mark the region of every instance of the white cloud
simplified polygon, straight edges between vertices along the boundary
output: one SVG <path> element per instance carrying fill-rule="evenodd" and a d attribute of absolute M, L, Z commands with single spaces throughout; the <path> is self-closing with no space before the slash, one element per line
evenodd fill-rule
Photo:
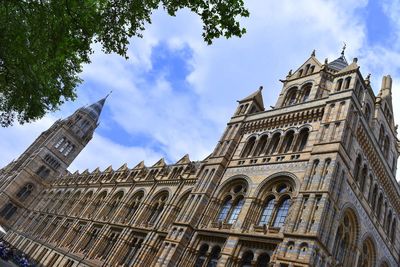
<path fill-rule="evenodd" d="M 126 161 L 137 162 L 141 159 L 151 162 L 165 154 L 172 160 L 176 160 L 186 153 L 191 155 L 192 160 L 199 160 L 211 153 L 220 136 L 226 123 L 236 107 L 236 100 L 243 98 L 257 89 L 259 85 L 264 85 L 264 94 L 265 106 L 274 105 L 281 88 L 278 79 L 285 77 L 289 69 L 295 69 L 305 61 L 313 49 L 317 49 L 317 55 L 322 62 L 326 56 L 331 60 L 338 57 L 344 40 L 347 44 L 346 53 L 349 59 L 358 56 L 363 73 L 372 72 L 374 85 L 379 76 L 387 72 L 398 71 L 396 64 L 400 60 L 398 52 L 384 47 L 369 47 L 366 40 L 365 18 L 356 12 L 367 5 L 367 1 L 340 1 L 302 0 L 294 2 L 289 0 L 277 1 L 246 1 L 252 16 L 242 20 L 248 31 L 244 38 L 222 39 L 216 40 L 212 46 L 207 46 L 201 38 L 202 25 L 199 18 L 186 10 L 178 12 L 177 17 L 169 17 L 164 11 L 160 10 L 154 13 L 153 24 L 148 26 L 142 39 L 134 39 L 128 52 L 130 57 L 128 61 L 116 55 L 107 55 L 97 52 L 93 55 L 93 63 L 84 68 L 85 87 L 79 90 L 79 100 L 75 103 L 66 105 L 60 115 L 68 115 L 80 105 L 90 103 L 105 95 L 110 90 L 114 88 L 114 92 L 107 102 L 107 108 L 111 115 L 102 118 L 101 128 L 112 132 L 108 122 L 112 121 L 129 134 L 134 135 L 139 133 L 154 141 L 159 148 L 128 146 L 119 140 L 112 140 L 112 136 L 105 136 L 97 134 L 85 150 L 75 161 L 71 169 L 93 168 L 97 166 L 120 165 Z M 160 74 L 151 85 L 142 75 L 153 70 L 152 55 L 154 48 L 161 43 L 166 44 L 171 50 L 180 51 L 186 47 L 191 48 L 193 55 L 189 62 L 193 71 L 185 78 L 190 85 L 186 92 L 176 91 L 166 75 Z M 400 112 L 395 104 L 397 115 Z"/>

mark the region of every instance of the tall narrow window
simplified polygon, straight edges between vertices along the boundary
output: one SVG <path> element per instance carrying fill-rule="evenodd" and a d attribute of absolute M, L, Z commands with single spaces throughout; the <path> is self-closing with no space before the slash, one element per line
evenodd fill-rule
<path fill-rule="evenodd" d="M 232 224 L 236 222 L 242 208 L 244 203 L 244 198 L 242 197 L 243 198 L 239 198 L 234 205 L 229 219 L 228 222 L 230 224 Z"/>
<path fill-rule="evenodd" d="M 284 200 L 283 200 L 278 209 L 274 222 L 274 227 L 281 227 L 284 225 L 286 218 L 287 217 L 290 205 L 290 199 L 288 198 Z"/>
<path fill-rule="evenodd" d="M 259 220 L 259 225 L 268 225 L 271 218 L 272 214 L 275 204 L 275 198 L 270 198 L 266 203 L 263 209 L 262 215 L 260 221 Z"/>
<path fill-rule="evenodd" d="M 66 140 L 65 137 L 61 137 L 63 138 L 60 138 L 58 142 L 56 143 L 54 147 L 57 148 L 59 148 L 64 141 Z"/>
<path fill-rule="evenodd" d="M 349 78 L 346 78 L 345 82 L 344 89 L 349 89 L 351 80 L 351 77 L 347 77 Z"/>
<path fill-rule="evenodd" d="M 368 124 L 369 124 L 371 117 L 371 109 L 369 104 L 367 103 L 365 107 L 365 114 L 364 112 L 366 120 Z"/>
<path fill-rule="evenodd" d="M 200 247 L 199 252 L 197 258 L 197 259 L 194 266 L 197 267 L 202 267 L 207 258 L 207 255 L 206 255 L 209 248 L 208 244 L 204 244 Z"/>
<path fill-rule="evenodd" d="M 360 175 L 361 165 L 362 160 L 360 155 L 358 155 L 358 156 L 355 163 L 354 172 L 354 177 L 355 181 L 358 181 Z"/>
<path fill-rule="evenodd" d="M 390 143 L 389 138 L 387 135 L 384 141 L 383 150 L 385 158 L 388 158 L 389 154 Z"/>
<path fill-rule="evenodd" d="M 250 154 L 252 151 L 254 147 L 256 139 L 257 138 L 253 136 L 253 137 L 250 138 L 247 142 L 245 146 L 245 149 L 243 150 L 242 157 L 246 157 L 250 156 Z"/>
<path fill-rule="evenodd" d="M 269 155 L 270 155 L 276 152 L 277 149 L 280 141 L 281 134 L 279 133 L 275 133 L 273 136 L 268 148 L 267 153 Z"/>
<path fill-rule="evenodd" d="M 207 267 L 216 267 L 218 263 L 218 261 L 220 254 L 221 248 L 218 246 L 214 246 L 216 247 L 213 247 L 211 252 L 210 255 L 210 259 L 207 265 Z"/>
<path fill-rule="evenodd" d="M 307 144 L 309 135 L 309 129 L 304 129 L 300 131 L 298 145 L 297 144 L 297 149 L 294 150 L 300 152 L 304 150 Z"/>
<path fill-rule="evenodd" d="M 337 82 L 336 87 L 336 91 L 340 91 L 342 89 L 343 79 L 339 79 Z"/>
<path fill-rule="evenodd" d="M 293 142 L 294 137 L 294 133 L 293 131 L 289 131 L 285 136 L 284 138 L 283 145 L 281 149 L 281 152 L 286 153 L 291 149 Z"/>
<path fill-rule="evenodd" d="M 220 222 L 225 221 L 230 210 L 232 206 L 232 200 L 231 196 L 228 196 L 225 200 L 217 218 L 217 221 Z"/>
<path fill-rule="evenodd" d="M 242 261 L 240 266 L 243 267 L 251 267 L 253 266 L 252 263 L 254 257 L 254 253 L 252 251 L 248 251 L 244 253 L 242 257 Z"/>
<path fill-rule="evenodd" d="M 23 186 L 25 187 L 23 187 L 19 190 L 17 194 L 17 198 L 21 201 L 23 201 L 27 199 L 32 192 L 33 190 L 33 185 L 30 183 L 27 184 Z"/>
<path fill-rule="evenodd" d="M 308 85 L 303 88 L 302 102 L 304 102 L 308 100 L 310 95 L 311 89 L 311 85 Z"/>

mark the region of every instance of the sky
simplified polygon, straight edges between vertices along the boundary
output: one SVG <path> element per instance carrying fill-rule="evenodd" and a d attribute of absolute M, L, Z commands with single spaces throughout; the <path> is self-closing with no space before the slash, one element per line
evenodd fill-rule
<path fill-rule="evenodd" d="M 332 60 L 339 57 L 344 41 L 347 45 L 346 54 L 347 61 L 357 56 L 364 77 L 370 72 L 374 91 L 378 93 L 382 76 L 390 73 L 393 79 L 393 94 L 396 123 L 400 122 L 400 0 L 367 1 L 363 0 L 333 1 L 309 0 L 289 1 L 244 0 L 251 17 L 240 20 L 247 32 L 242 38 L 218 39 L 209 47 L 201 38 L 202 26 L 199 17 L 186 10 L 179 11 L 176 17 L 171 17 L 162 9 L 154 12 L 151 25 L 147 26 L 142 39 L 132 38 L 128 53 L 128 60 L 114 54 L 104 54 L 98 46 L 94 46 L 95 52 L 92 56 L 92 64 L 85 65 L 81 76 L 84 81 L 77 90 L 78 96 L 76 102 L 66 102 L 59 110 L 34 123 L 14 126 L 0 129 L 0 166 L 4 166 L 23 152 L 36 137 L 58 119 L 72 114 L 79 107 L 93 103 L 113 91 L 104 107 L 99 126 L 92 140 L 70 166 L 70 171 L 100 168 L 102 170 L 112 165 L 115 170 L 125 163 L 131 168 L 143 160 L 148 167 L 161 158 L 172 164 L 188 153 L 192 160 L 202 160 L 211 153 L 236 107 L 237 101 L 252 93 L 262 85 L 265 107 L 274 106 L 281 89 L 280 79 L 284 78 L 290 69 L 296 70 L 310 55 L 314 48 L 321 63 L 326 58 Z"/>

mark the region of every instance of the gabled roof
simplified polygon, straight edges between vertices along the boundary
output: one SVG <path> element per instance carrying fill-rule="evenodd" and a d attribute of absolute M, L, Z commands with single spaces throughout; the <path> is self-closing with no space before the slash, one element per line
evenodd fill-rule
<path fill-rule="evenodd" d="M 184 155 L 181 159 L 176 162 L 176 164 L 189 164 L 191 162 L 188 154 Z"/>
<path fill-rule="evenodd" d="M 105 173 L 112 172 L 113 170 L 112 165 L 111 165 L 104 170 Z"/>
<path fill-rule="evenodd" d="M 162 167 L 166 166 L 166 164 L 164 158 L 161 158 L 160 160 L 155 163 L 152 167 Z"/>
<path fill-rule="evenodd" d="M 133 169 L 141 169 L 145 167 L 144 161 L 142 161 L 136 165 Z"/>
<path fill-rule="evenodd" d="M 238 101 L 240 103 L 248 102 L 249 101 L 254 101 L 263 111 L 264 109 L 264 105 L 263 101 L 262 92 L 263 87 L 261 85 L 260 88 L 256 91 L 251 94 L 243 99 Z"/>
<path fill-rule="evenodd" d="M 128 169 L 127 164 L 128 163 L 124 163 L 117 171 L 124 171 Z"/>

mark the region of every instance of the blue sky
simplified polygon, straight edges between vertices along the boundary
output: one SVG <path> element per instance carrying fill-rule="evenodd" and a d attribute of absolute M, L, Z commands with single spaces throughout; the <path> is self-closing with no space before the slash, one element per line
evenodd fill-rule
<path fill-rule="evenodd" d="M 71 166 L 70 170 L 103 169 L 111 165 L 116 169 L 126 162 L 130 168 L 143 159 L 147 165 L 152 165 L 162 156 L 171 164 L 188 152 L 192 160 L 201 160 L 211 153 L 236 106 L 236 101 L 250 94 L 262 84 L 265 89 L 263 93 L 266 107 L 274 105 L 281 88 L 279 79 L 284 78 L 290 69 L 296 69 L 308 58 L 312 50 L 316 48 L 318 60 L 322 61 L 326 58 L 333 60 L 339 56 L 343 42 L 347 43 L 346 57 L 349 61 L 358 56 L 362 74 L 372 73 L 373 89 L 378 92 L 382 75 L 391 74 L 394 80 L 395 117 L 400 123 L 400 49 L 399 45 L 400 21 L 400 1 L 341 1 L 299 0 L 295 2 L 289 0 L 275 1 L 246 1 L 251 17 L 241 20 L 248 33 L 241 38 L 216 40 L 210 47 L 201 38 L 202 25 L 198 17 L 185 10 L 178 12 L 177 17 L 169 17 L 162 9 L 154 13 L 152 24 L 147 26 L 143 39 L 132 39 L 129 51 L 129 61 L 117 55 L 104 55 L 96 45 L 91 65 L 85 66 L 82 75 L 84 81 L 79 88 L 77 101 L 65 103 L 60 110 L 34 123 L 0 130 L 0 145 L 2 149 L 0 165 L 4 165 L 17 156 L 44 130 L 48 128 L 56 119 L 65 117 L 81 106 L 94 102 L 113 91 L 104 108 L 100 124 L 92 141 Z"/>

